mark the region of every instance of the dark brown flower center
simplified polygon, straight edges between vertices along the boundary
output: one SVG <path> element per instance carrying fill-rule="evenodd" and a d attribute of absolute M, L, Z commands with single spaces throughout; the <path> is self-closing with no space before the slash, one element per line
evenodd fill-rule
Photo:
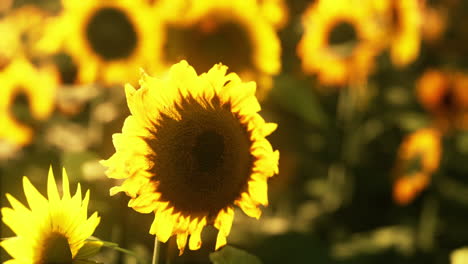
<path fill-rule="evenodd" d="M 204 173 L 208 173 L 214 171 L 216 167 L 222 164 L 224 151 L 224 141 L 223 136 L 219 134 L 215 131 L 206 131 L 199 134 L 195 140 L 195 144 L 192 150 L 192 155 L 194 156 L 197 166 L 200 171 Z"/>
<path fill-rule="evenodd" d="M 338 54 L 343 56 L 347 56 L 351 55 L 357 44 L 358 40 L 358 36 L 355 27 L 352 23 L 345 21 L 339 21 L 332 26 L 329 32 L 328 37 L 328 43 L 331 49 Z"/>
<path fill-rule="evenodd" d="M 100 9 L 93 14 L 86 25 L 86 36 L 93 51 L 105 60 L 115 60 L 129 57 L 133 53 L 137 46 L 138 37 L 133 24 L 127 15 L 122 11 L 116 8 L 105 7 Z"/>
<path fill-rule="evenodd" d="M 177 62 L 183 59 L 187 60 L 199 72 L 207 72 L 214 64 L 221 63 L 228 66 L 230 71 L 236 72 L 240 72 L 253 67 L 253 51 L 252 42 L 244 25 L 238 23 L 238 22 L 222 19 L 216 16 L 207 16 L 207 17 L 188 27 L 176 27 L 172 26 L 167 29 L 168 33 L 168 37 L 165 48 L 166 60 L 170 62 Z"/>
<path fill-rule="evenodd" d="M 161 200 L 168 201 L 173 205 L 175 209 L 185 215 L 205 215 L 216 216 L 217 212 L 234 202 L 246 189 L 253 165 L 253 157 L 250 152 L 251 143 L 249 130 L 241 123 L 237 114 L 231 112 L 231 106 L 220 102 L 219 98 L 215 96 L 212 100 L 201 103 L 190 96 L 175 106 L 175 110 L 180 116 L 180 120 L 176 120 L 167 115 L 163 115 L 155 124 L 155 130 L 152 137 L 146 140 L 155 154 L 147 157 L 155 162 L 151 171 L 154 175 L 153 180 L 159 182 L 158 190 L 162 195 Z"/>
<path fill-rule="evenodd" d="M 457 109 L 457 107 L 455 95 L 452 87 L 447 86 L 445 89 L 445 91 L 442 95 L 440 99 L 440 106 L 443 111 L 449 113 L 455 113 Z"/>
<path fill-rule="evenodd" d="M 56 232 L 52 232 L 44 241 L 44 242 L 40 257 L 39 262 L 34 264 L 72 264 L 72 255 L 68 240 L 63 234 Z"/>

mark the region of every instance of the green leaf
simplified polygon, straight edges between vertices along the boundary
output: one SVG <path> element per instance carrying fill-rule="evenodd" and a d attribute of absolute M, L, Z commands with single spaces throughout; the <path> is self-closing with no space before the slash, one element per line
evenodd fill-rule
<path fill-rule="evenodd" d="M 297 80 L 297 79 L 282 75 L 275 79 L 275 86 L 271 93 L 272 99 L 282 107 L 291 112 L 296 114 L 306 121 L 319 127 L 325 127 L 328 121 L 327 117 L 321 106 L 317 97 L 313 91 L 312 85 L 308 82 L 304 80 Z"/>
<path fill-rule="evenodd" d="M 261 260 L 257 257 L 243 250 L 230 246 L 226 246 L 218 251 L 214 252 L 209 255 L 210 260 L 215 264 L 262 264 Z"/>
<path fill-rule="evenodd" d="M 117 243 L 106 241 L 100 241 L 102 242 L 102 246 L 105 247 L 121 252 L 130 256 L 131 256 L 135 257 L 138 263 L 145 263 L 137 254 L 130 250 L 129 250 L 119 247 Z"/>

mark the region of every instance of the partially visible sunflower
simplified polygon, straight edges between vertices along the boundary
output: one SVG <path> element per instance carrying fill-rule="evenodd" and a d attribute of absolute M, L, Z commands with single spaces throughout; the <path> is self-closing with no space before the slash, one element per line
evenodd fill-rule
<path fill-rule="evenodd" d="M 75 264 L 96 263 L 87 259 L 97 253 L 102 245 L 100 241 L 88 241 L 87 239 L 92 235 L 100 220 L 96 212 L 91 217 L 87 218 L 87 210 L 89 199 L 89 190 L 83 200 L 79 183 L 74 197 L 70 195 L 68 176 L 63 170 L 62 186 L 63 194 L 60 198 L 52 170 L 50 169 L 48 177 L 47 195 L 48 199 L 41 195 L 31 183 L 27 177 L 23 177 L 24 192 L 30 208 L 27 208 L 7 192 L 6 196 L 12 208 L 5 207 L 1 209 L 3 222 L 18 236 L 2 240 L 0 245 L 14 258 L 4 263 L 16 264 L 29 263 L 71 263 Z"/>
<path fill-rule="evenodd" d="M 31 59 L 39 55 L 36 48 L 36 44 L 43 32 L 45 22 L 48 16 L 48 14 L 34 6 L 30 5 L 26 5 L 11 11 L 4 17 L 0 19 L 0 36 L 2 36 L 2 40 L 0 43 L 0 70 L 17 57 L 22 56 Z"/>
<path fill-rule="evenodd" d="M 165 46 L 165 63 L 169 66 L 183 59 L 187 60 L 200 72 L 207 72 L 215 63 L 222 63 L 228 66 L 230 70 L 239 74 L 242 79 L 250 81 L 256 81 L 258 86 L 257 97 L 262 100 L 271 88 L 273 83 L 272 76 L 280 72 L 281 64 L 280 58 L 281 52 L 280 41 L 274 27 L 261 12 L 256 0 L 238 0 L 228 1 L 206 0 L 196 1 L 181 1 L 162 1 L 158 13 L 169 13 L 166 17 L 165 28 L 166 41 Z"/>
<path fill-rule="evenodd" d="M 372 19 L 370 6 L 365 2 L 361 2 L 350 0 L 330 0 L 326 1 L 319 1 L 310 5 L 303 15 L 303 24 L 305 32 L 297 47 L 297 52 L 302 60 L 302 68 L 305 73 L 317 73 L 320 82 L 326 85 L 344 85 L 352 83 L 361 83 L 365 81 L 373 68 L 374 58 L 380 50 L 381 45 L 380 36 L 375 20 Z"/>
<path fill-rule="evenodd" d="M 442 37 L 446 30 L 448 25 L 448 13 L 449 13 L 447 9 L 443 7 L 432 6 L 427 3 L 424 7 L 422 14 L 422 19 L 424 22 L 422 25 L 422 36 L 426 41 L 430 42 L 434 42 L 438 41 Z"/>
<path fill-rule="evenodd" d="M 432 174 L 439 168 L 442 150 L 441 145 L 441 135 L 438 130 L 430 128 L 418 130 L 405 138 L 398 150 L 397 159 L 394 170 L 395 181 L 394 184 L 394 199 L 398 204 L 405 205 L 409 203 L 421 192 L 427 187 L 430 182 Z"/>
<path fill-rule="evenodd" d="M 138 80 L 138 68 L 157 69 L 161 54 L 161 31 L 158 27 L 157 19 L 152 15 L 150 5 L 143 0 L 117 0 L 113 1 L 101 0 L 63 0 L 63 11 L 50 25 L 46 35 L 41 41 L 40 46 L 43 51 L 50 52 L 57 52 L 62 51 L 70 55 L 76 61 L 78 69 L 78 80 L 83 83 L 98 82 L 105 84 L 120 84 L 128 81 L 132 82 Z"/>
<path fill-rule="evenodd" d="M 266 137 L 276 129 L 277 125 L 273 123 L 266 123 L 258 113 L 260 106 L 255 96 L 255 82 L 243 83 L 235 73 L 226 74 L 227 67 L 219 64 L 199 76 L 185 60 L 171 67 L 167 79 L 157 79 L 143 74 L 138 90 L 127 84 L 126 89 L 128 105 L 132 114 L 126 119 L 121 133 L 113 135 L 113 141 L 117 152 L 102 164 L 110 168 L 106 172 L 109 178 L 125 179 L 121 186 L 113 187 L 110 191 L 111 195 L 124 191 L 131 198 L 128 205 L 137 211 L 143 213 L 155 212 L 155 219 L 149 232 L 156 235 L 160 241 L 165 242 L 173 235 L 177 235 L 177 243 L 181 255 L 188 242 L 190 250 L 198 250 L 201 246 L 201 232 L 205 225 L 212 224 L 219 230 L 216 245 L 216 249 L 226 244 L 226 238 L 229 234 L 234 216 L 234 205 L 238 206 L 249 216 L 259 218 L 261 214 L 260 205 L 267 206 L 267 179 L 278 172 L 279 152 L 273 150 Z"/>
<path fill-rule="evenodd" d="M 426 71 L 417 82 L 416 91 L 418 99 L 424 108 L 433 116 L 436 126 L 443 131 L 447 131 L 451 129 L 468 129 L 468 75 L 457 72 L 450 72 L 430 69 Z"/>
<path fill-rule="evenodd" d="M 378 17 L 382 20 L 382 25 L 386 34 L 385 35 L 390 46 L 390 52 L 392 63 L 399 67 L 405 66 L 415 60 L 419 54 L 420 44 L 422 32 L 422 26 L 423 8 L 422 1 L 418 0 L 395 0 L 373 1 L 371 0 L 376 8 Z"/>
<path fill-rule="evenodd" d="M 52 68 L 36 68 L 24 58 L 18 58 L 6 66 L 0 73 L 0 128 L 0 139 L 4 139 L 18 145 L 25 145 L 30 143 L 33 135 L 32 129 L 16 121 L 12 114 L 11 110 L 15 97 L 19 93 L 24 93 L 28 99 L 32 116 L 37 119 L 44 120 L 52 113 L 54 105 L 55 93 L 57 87 L 58 77 L 57 73 Z"/>
<path fill-rule="evenodd" d="M 5 19 L 0 19 L 0 36 L 2 36 L 2 41 L 0 41 L 0 70 L 10 63 L 12 59 L 16 56 L 19 45 L 20 46 L 19 42 L 19 38 L 17 38 L 17 32 L 15 27 L 11 23 L 11 22 Z"/>

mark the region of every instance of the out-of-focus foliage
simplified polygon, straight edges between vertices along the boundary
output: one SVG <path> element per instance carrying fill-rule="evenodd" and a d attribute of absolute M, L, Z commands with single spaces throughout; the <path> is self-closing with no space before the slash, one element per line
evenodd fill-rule
<path fill-rule="evenodd" d="M 250 254 L 243 250 L 238 249 L 234 247 L 228 246 L 227 246 L 216 252 L 211 253 L 209 257 L 211 261 L 215 264 L 232 264 L 236 263 L 257 264 L 261 264 L 262 262 L 255 256 Z"/>
<path fill-rule="evenodd" d="M 102 221 L 93 235 L 134 252 L 136 256 L 109 249 L 102 250 L 94 259 L 104 263 L 150 263 L 155 237 L 147 232 L 155 216 L 151 214 L 139 214 L 128 208 L 128 198 L 123 195 L 109 196 L 109 189 L 121 182 L 106 178 L 100 160 L 107 159 L 115 152 L 111 136 L 121 131 L 124 120 L 129 114 L 123 86 L 125 82 L 136 82 L 141 68 L 163 78 L 168 66 L 180 59 L 198 60 L 201 68 L 222 61 L 241 75 L 243 80 L 255 80 L 259 87 L 263 119 L 279 124 L 277 131 L 267 138 L 281 152 L 279 174 L 268 180 L 269 206 L 264 208 L 260 220 L 249 218 L 238 210 L 225 248 L 213 253 L 218 231 L 208 226 L 202 233 L 203 246 L 197 251 L 188 250 L 179 257 L 175 237 L 159 245 L 159 263 L 248 263 L 237 258 L 260 259 L 262 263 L 412 263 L 465 263 L 468 241 L 468 133 L 466 129 L 468 108 L 468 2 L 463 0 L 249 0 L 220 1 L 196 0 L 94 0 L 82 1 L 34 0 L 0 0 L 0 195 L 1 207 L 9 206 L 4 194 L 9 193 L 25 204 L 21 179 L 25 174 L 42 194 L 46 193 L 46 175 L 51 163 L 57 179 L 61 178 L 61 167 L 65 167 L 73 187 L 79 181 L 83 188 L 92 190 L 88 211 L 98 211 Z M 101 3 L 112 3 L 111 15 L 96 18 Z M 11 237 L 15 233 L 2 223 L 0 237 Z M 105 20 L 99 27 L 89 28 L 90 18 Z M 128 37 L 114 38 L 114 34 L 123 31 L 117 25 L 127 28 Z M 10 69 L 19 62 L 26 66 L 18 73 Z M 0 262 L 11 257 L 0 247 Z M 131 53 L 136 49 L 150 49 L 140 53 Z M 199 74 L 208 69 L 196 69 Z"/>

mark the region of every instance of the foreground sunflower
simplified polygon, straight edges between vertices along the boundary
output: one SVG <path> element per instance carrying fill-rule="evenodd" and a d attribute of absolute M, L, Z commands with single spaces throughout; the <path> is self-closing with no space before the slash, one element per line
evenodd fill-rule
<path fill-rule="evenodd" d="M 279 152 L 273 150 L 266 137 L 276 129 L 277 125 L 273 123 L 266 123 L 258 113 L 260 106 L 255 96 L 255 82 L 243 83 L 235 73 L 226 74 L 228 68 L 220 64 L 216 65 L 207 72 L 198 76 L 193 68 L 184 60 L 170 68 L 168 77 L 162 80 L 143 74 L 140 83 L 141 87 L 137 90 L 130 85 L 126 85 L 126 94 L 129 108 L 132 114 L 126 119 L 121 133 L 114 135 L 113 140 L 116 150 L 114 155 L 102 163 L 109 168 L 106 173 L 110 178 L 125 179 L 121 186 L 114 187 L 110 190 L 111 196 L 122 191 L 131 197 L 129 206 L 141 213 L 155 212 L 155 219 L 150 229 L 150 234 L 155 234 L 160 241 L 165 242 L 173 235 L 177 235 L 177 244 L 182 255 L 189 236 L 189 249 L 194 250 L 201 248 L 201 232 L 205 225 L 212 224 L 219 230 L 216 245 L 216 249 L 226 244 L 226 238 L 229 234 L 234 216 L 234 205 L 238 206 L 249 216 L 259 218 L 261 214 L 260 205 L 267 206 L 267 179 L 278 172 L 278 164 Z"/>
<path fill-rule="evenodd" d="M 74 197 L 70 195 L 68 176 L 63 170 L 62 186 L 63 194 L 60 198 L 52 170 L 50 169 L 48 177 L 47 191 L 48 199 L 41 195 L 26 176 L 23 180 L 24 193 L 30 208 L 27 208 L 9 194 L 5 195 L 13 208 L 5 207 L 1 209 L 3 222 L 15 232 L 17 236 L 3 240 L 0 245 L 14 258 L 4 263 L 18 264 L 27 263 L 74 263 L 79 264 L 96 263 L 87 259 L 98 252 L 102 244 L 98 241 L 86 241 L 92 235 L 100 220 L 96 212 L 91 217 L 87 218 L 87 210 L 89 199 L 89 190 L 83 200 L 79 183 Z"/>
<path fill-rule="evenodd" d="M 364 2 L 357 2 L 350 0 L 329 0 L 325 1 L 317 1 L 310 5 L 303 15 L 303 25 L 305 29 L 304 34 L 297 47 L 297 53 L 301 57 L 303 71 L 307 73 L 317 73 L 319 81 L 326 85 L 344 85 L 352 83 L 359 83 L 365 81 L 372 69 L 374 63 L 373 59 L 380 50 L 381 42 L 380 44 L 379 35 L 375 22 L 370 14 L 370 7 Z"/>
<path fill-rule="evenodd" d="M 183 59 L 189 61 L 199 72 L 207 72 L 215 63 L 222 63 L 228 66 L 230 70 L 237 73 L 244 80 L 257 82 L 257 97 L 261 100 L 267 95 L 273 84 L 272 76 L 278 74 L 281 68 L 281 52 L 280 41 L 274 26 L 263 14 L 260 4 L 253 0 L 238 0 L 228 1 L 206 0 L 188 1 L 190 5 L 185 1 L 178 1 L 161 1 L 157 14 L 164 13 L 169 13 L 166 17 L 164 23 L 165 27 L 166 47 L 164 60 L 168 66 L 178 62 Z"/>
<path fill-rule="evenodd" d="M 439 70 L 433 69 L 428 69 L 418 80 L 416 86 L 416 92 L 418 99 L 423 107 L 431 114 L 437 127 L 445 132 L 455 129 L 468 130 L 468 75 L 464 73 Z"/>
<path fill-rule="evenodd" d="M 50 68 L 36 68 L 24 58 L 18 58 L 9 63 L 0 73 L 0 128 L 0 139 L 4 139 L 17 145 L 24 146 L 31 142 L 33 135 L 33 130 L 29 127 L 16 120 L 11 110 L 16 96 L 21 93 L 25 94 L 29 102 L 31 114 L 36 120 L 43 120 L 50 116 L 54 108 L 55 92 L 57 88 L 58 78 L 58 73 L 54 70 Z"/>
<path fill-rule="evenodd" d="M 421 129 L 411 134 L 405 138 L 398 151 L 397 161 L 394 170 L 394 175 L 396 178 L 394 184 L 394 199 L 398 204 L 405 205 L 409 203 L 421 192 L 427 187 L 430 182 L 432 174 L 439 168 L 442 150 L 441 143 L 441 136 L 440 132 L 432 128 Z"/>
<path fill-rule="evenodd" d="M 43 51 L 50 52 L 64 51 L 70 55 L 76 63 L 78 68 L 78 80 L 83 83 L 96 82 L 104 84 L 118 84 L 129 81 L 136 81 L 138 77 L 138 70 L 128 70 L 143 67 L 154 69 L 160 61 L 161 41 L 160 37 L 161 31 L 157 26 L 158 24 L 152 14 L 149 4 L 143 0 L 117 0 L 113 1 L 101 0 L 62 0 L 63 10 L 59 16 L 50 24 L 50 28 L 45 36 L 41 41 L 40 46 Z"/>

